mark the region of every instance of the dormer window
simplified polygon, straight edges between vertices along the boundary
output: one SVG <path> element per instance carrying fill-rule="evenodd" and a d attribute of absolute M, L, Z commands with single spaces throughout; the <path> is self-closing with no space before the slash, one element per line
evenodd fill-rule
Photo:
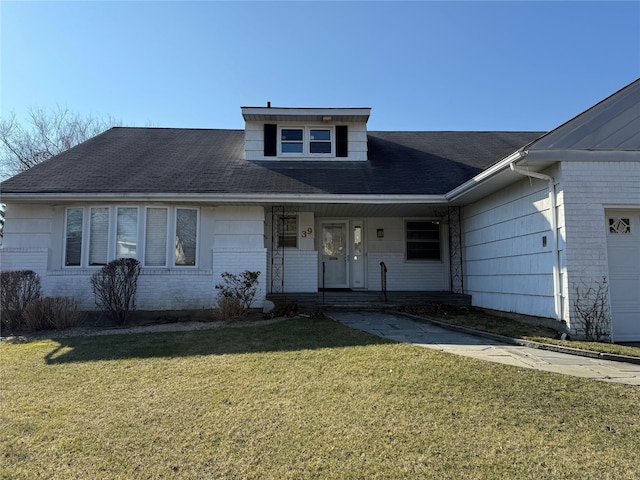
<path fill-rule="evenodd" d="M 322 162 L 329 161 L 367 161 L 367 133 L 366 126 L 371 108 L 292 108 L 272 107 L 269 103 L 268 107 L 242 107 L 242 112 L 245 122 L 245 158 L 249 161 L 261 161 L 270 160 Z"/>
<path fill-rule="evenodd" d="M 284 126 L 279 128 L 279 151 L 281 155 L 288 156 L 332 156 L 334 153 L 333 138 L 333 128 L 309 127 L 303 127 L 305 128 Z"/>

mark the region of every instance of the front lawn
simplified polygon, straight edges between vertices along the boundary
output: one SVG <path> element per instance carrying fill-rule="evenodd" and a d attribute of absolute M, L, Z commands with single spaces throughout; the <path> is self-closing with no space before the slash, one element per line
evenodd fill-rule
<path fill-rule="evenodd" d="M 638 449 L 640 435 L 639 388 L 493 364 L 383 340 L 327 320 L 293 319 L 269 325 L 188 332 L 84 337 L 0 344 L 0 478 L 274 478 L 536 478 L 627 479 L 640 477 Z"/>

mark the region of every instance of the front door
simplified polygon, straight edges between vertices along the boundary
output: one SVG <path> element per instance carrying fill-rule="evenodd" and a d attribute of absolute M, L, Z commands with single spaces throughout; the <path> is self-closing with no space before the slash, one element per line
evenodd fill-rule
<path fill-rule="evenodd" d="M 347 222 L 334 221 L 321 223 L 321 243 L 320 247 L 321 253 L 320 287 L 329 288 L 348 288 L 349 284 L 348 271 L 348 262 L 347 239 L 348 233 Z"/>

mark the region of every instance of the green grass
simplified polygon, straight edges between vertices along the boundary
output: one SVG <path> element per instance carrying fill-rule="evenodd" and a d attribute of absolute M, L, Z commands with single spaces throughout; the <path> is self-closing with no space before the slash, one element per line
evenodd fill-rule
<path fill-rule="evenodd" d="M 71 338 L 0 344 L 0 478 L 30 479 L 35 478 L 274 478 L 535 478 L 626 479 L 639 477 L 640 389 L 494 364 L 387 341 L 350 329 L 330 320 L 294 319 L 270 325 L 188 332 Z"/>
<path fill-rule="evenodd" d="M 451 324 L 511 337 L 534 341 L 599 352 L 637 357 L 640 357 L 640 348 L 609 343 L 577 340 L 561 340 L 557 331 L 547 327 L 533 325 L 475 310 L 469 310 L 439 305 L 431 307 L 405 307 L 400 309 L 401 311 L 437 320 Z"/>

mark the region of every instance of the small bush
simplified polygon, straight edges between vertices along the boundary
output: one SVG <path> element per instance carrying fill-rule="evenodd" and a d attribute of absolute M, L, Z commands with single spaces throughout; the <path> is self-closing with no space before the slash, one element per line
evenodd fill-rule
<path fill-rule="evenodd" d="M 585 340 L 599 342 L 609 338 L 611 333 L 610 329 L 611 321 L 609 313 L 609 308 L 608 285 L 607 278 L 603 277 L 602 281 L 597 282 L 587 285 L 583 282 L 582 286 L 576 287 L 574 305 L 578 335 L 583 336 Z"/>
<path fill-rule="evenodd" d="M 246 270 L 240 274 L 233 274 L 226 272 L 221 274 L 223 282 L 215 285 L 215 287 L 219 292 L 219 297 L 230 297 L 237 298 L 240 302 L 242 308 L 246 310 L 250 308 L 256 296 L 258 288 L 258 278 L 261 272 Z"/>
<path fill-rule="evenodd" d="M 219 297 L 217 306 L 214 310 L 214 315 L 216 319 L 223 321 L 236 321 L 242 318 L 245 312 L 245 311 L 239 299 L 235 297 L 226 297 L 222 296 Z"/>
<path fill-rule="evenodd" d="M 121 325 L 126 323 L 129 312 L 135 310 L 135 300 L 137 289 L 137 282 L 140 272 L 140 262 L 133 258 L 124 258 L 111 261 L 99 271 L 92 275 L 91 280 L 91 285 L 96 298 L 96 304 L 108 312 L 115 324 Z"/>
<path fill-rule="evenodd" d="M 30 302 L 40 297 L 40 293 L 41 283 L 38 274 L 31 270 L 24 270 L 20 271 L 9 271 L 0 273 L 0 300 L 1 318 L 3 325 L 9 328 L 17 328 L 21 326 L 23 322 L 23 317 L 25 309 Z"/>
<path fill-rule="evenodd" d="M 24 321 L 26 326 L 32 330 L 38 330 L 55 329 L 60 330 L 80 325 L 83 319 L 83 313 L 79 310 L 76 302 L 72 298 L 66 297 L 46 297 L 33 300 L 26 307 L 24 313 Z"/>

